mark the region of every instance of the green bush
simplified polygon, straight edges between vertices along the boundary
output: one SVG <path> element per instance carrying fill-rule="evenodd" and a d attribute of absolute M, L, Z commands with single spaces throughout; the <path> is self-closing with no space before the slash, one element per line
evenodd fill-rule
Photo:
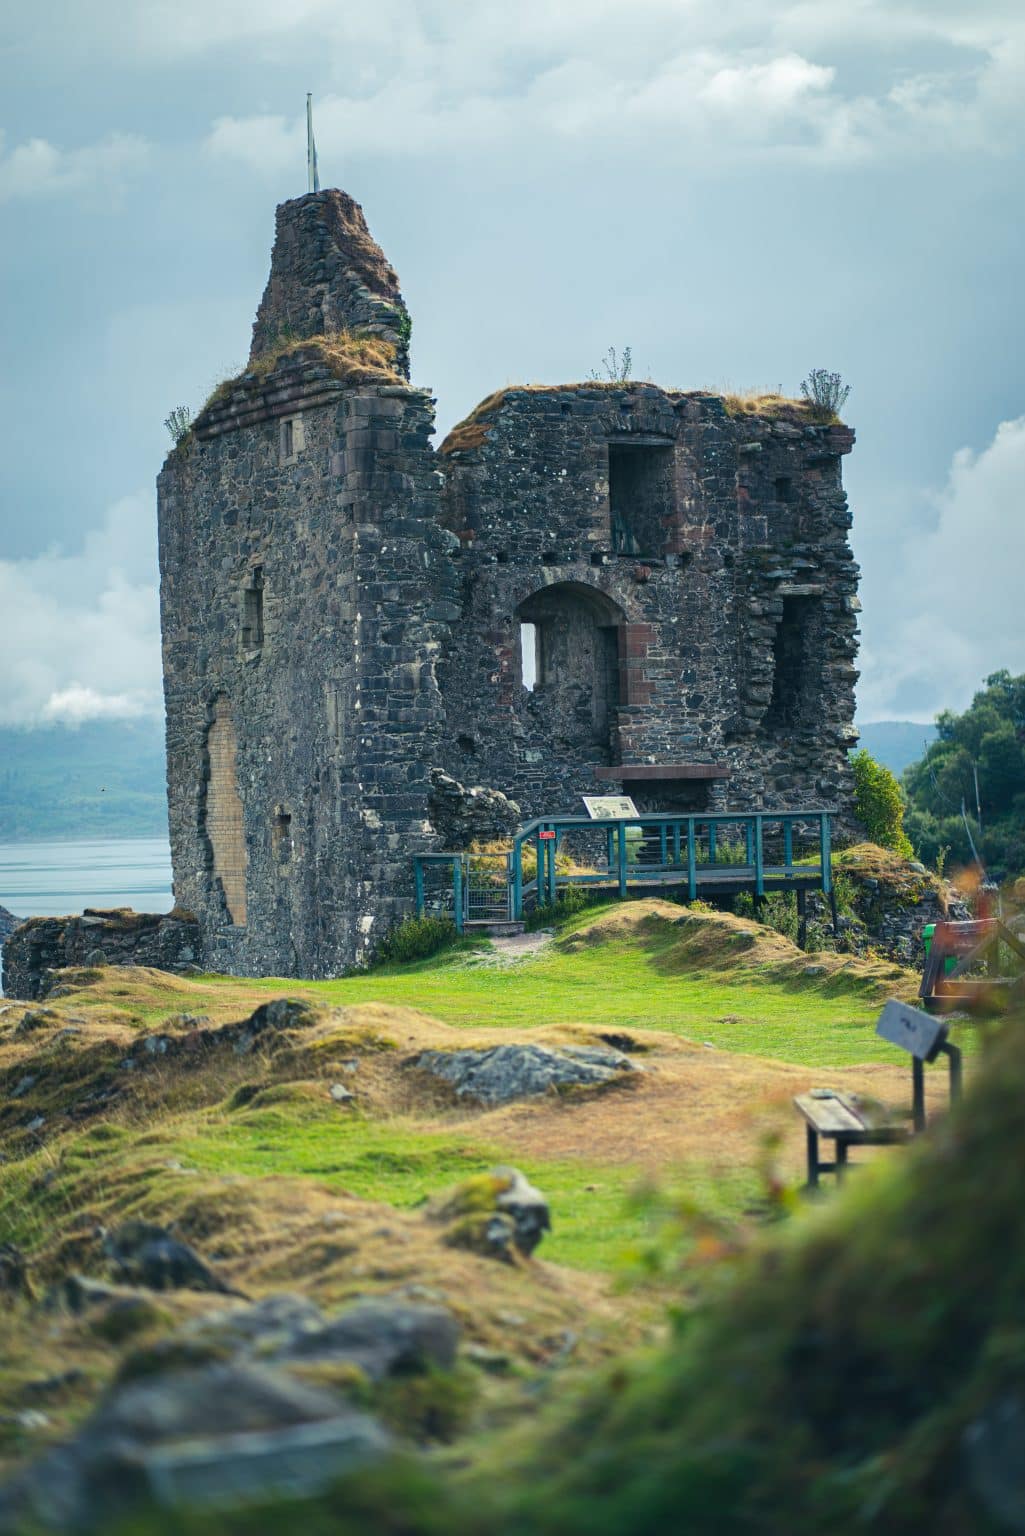
<path fill-rule="evenodd" d="M 913 857 L 913 848 L 903 826 L 904 802 L 900 786 L 893 773 L 863 749 L 853 755 L 852 762 L 855 786 L 855 814 L 866 830 L 869 840 L 909 858 Z"/>
<path fill-rule="evenodd" d="M 439 916 L 407 917 L 388 933 L 379 948 L 378 958 L 387 961 L 409 962 L 429 958 L 455 943 L 457 936 L 455 924 L 451 918 Z"/>
<path fill-rule="evenodd" d="M 554 905 L 537 906 L 525 915 L 525 927 L 527 931 L 535 931 L 539 929 L 558 926 L 598 900 L 608 900 L 607 896 L 596 897 L 578 886 L 571 885 L 563 888 L 559 893 Z"/>

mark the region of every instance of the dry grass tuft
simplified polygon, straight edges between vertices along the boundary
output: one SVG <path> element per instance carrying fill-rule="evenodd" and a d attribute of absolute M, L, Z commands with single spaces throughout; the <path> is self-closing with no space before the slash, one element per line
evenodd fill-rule
<path fill-rule="evenodd" d="M 200 415 L 230 397 L 235 389 L 255 379 L 264 380 L 286 359 L 326 364 L 336 379 L 347 384 L 381 384 L 404 385 L 408 382 L 396 368 L 397 349 L 393 343 L 379 336 L 344 329 L 307 338 L 286 337 L 262 353 L 239 374 L 218 384 L 205 402 Z"/>
<path fill-rule="evenodd" d="M 786 420 L 798 425 L 834 425 L 840 423 L 840 418 L 834 414 L 825 414 L 809 400 L 787 397 L 777 393 L 766 393 L 758 391 L 729 392 L 722 397 L 727 414 L 732 417 L 752 416 L 776 420 Z"/>

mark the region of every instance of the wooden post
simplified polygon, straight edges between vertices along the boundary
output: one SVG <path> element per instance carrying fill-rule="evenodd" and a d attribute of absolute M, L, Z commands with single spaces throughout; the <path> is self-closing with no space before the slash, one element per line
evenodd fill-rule
<path fill-rule="evenodd" d="M 690 817 L 687 820 L 687 861 L 688 883 L 688 898 L 691 902 L 696 899 L 697 891 L 696 867 L 695 830 L 694 818 Z"/>
<path fill-rule="evenodd" d="M 557 880 L 556 863 L 557 835 L 547 842 L 548 856 L 548 882 L 549 904 L 554 905 L 557 898 Z"/>
<path fill-rule="evenodd" d="M 831 863 L 831 845 L 829 815 L 823 811 L 820 815 L 820 855 L 822 886 L 823 891 L 828 895 L 832 892 Z M 835 925 L 835 902 L 834 904 L 834 927 Z"/>
<path fill-rule="evenodd" d="M 625 899 L 627 894 L 627 868 L 626 845 L 626 829 L 624 821 L 619 821 L 618 826 L 618 869 L 619 895 L 620 899 Z"/>
<path fill-rule="evenodd" d="M 536 872 L 537 906 L 547 905 L 545 871 L 545 845 L 540 836 L 541 828 L 539 827 L 535 838 L 536 861 Z"/>
<path fill-rule="evenodd" d="M 924 1062 L 915 1056 L 912 1061 L 913 1083 L 913 1122 L 916 1133 L 924 1131 L 926 1124 L 925 1097 L 924 1088 Z"/>
<path fill-rule="evenodd" d="M 423 864 L 419 856 L 415 856 L 414 860 L 416 899 L 416 911 L 418 917 L 423 917 L 425 909 L 425 881 Z"/>

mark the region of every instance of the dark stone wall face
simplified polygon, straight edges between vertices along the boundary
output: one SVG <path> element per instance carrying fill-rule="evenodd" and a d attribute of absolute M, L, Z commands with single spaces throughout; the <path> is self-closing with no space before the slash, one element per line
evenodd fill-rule
<path fill-rule="evenodd" d="M 445 766 L 458 778 L 496 784 L 518 801 L 526 815 L 579 808 L 579 794 L 602 792 L 594 770 L 625 765 L 683 765 L 715 777 L 623 783 L 642 809 L 847 807 L 850 791 L 846 755 L 852 736 L 857 574 L 847 540 L 849 518 L 838 463 L 854 439 L 848 429 L 728 414 L 718 396 L 669 394 L 649 385 L 508 391 L 486 420 L 482 442 L 445 455 L 444 521 L 458 537 L 463 612 L 440 675 L 454 750 Z M 533 690 L 523 684 L 522 622 L 535 622 L 542 676 Z M 544 673 L 546 634 L 550 634 L 554 665 Z M 595 616 L 589 638 L 581 618 L 588 606 Z M 602 780 L 609 793 L 620 789 L 613 771 Z"/>
<path fill-rule="evenodd" d="M 434 424 L 430 397 L 403 386 L 344 387 L 305 365 L 278 368 L 269 380 L 239 384 L 249 409 L 236 397 L 205 413 L 189 446 L 170 455 L 159 482 L 161 583 L 171 839 L 177 901 L 199 915 L 211 966 L 255 974 L 331 975 L 360 962 L 381 933 L 409 906 L 410 853 L 432 840 L 428 820 L 429 769 L 440 757 L 441 708 L 434 663 L 456 609 L 446 562 L 453 539 L 438 526 L 429 434 Z M 294 456 L 283 457 L 282 423 L 292 420 Z M 250 598 L 259 572 L 261 620 L 257 635 Z"/>

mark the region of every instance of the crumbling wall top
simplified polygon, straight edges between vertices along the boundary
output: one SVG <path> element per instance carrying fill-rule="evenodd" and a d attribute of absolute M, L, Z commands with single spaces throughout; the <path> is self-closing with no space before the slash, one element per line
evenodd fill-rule
<path fill-rule="evenodd" d="M 396 347 L 399 370 L 408 377 L 409 320 L 396 273 L 369 232 L 361 206 L 339 189 L 330 189 L 287 201 L 277 207 L 275 237 L 269 279 L 254 323 L 250 362 L 284 341 L 347 331 L 384 338 Z"/>

